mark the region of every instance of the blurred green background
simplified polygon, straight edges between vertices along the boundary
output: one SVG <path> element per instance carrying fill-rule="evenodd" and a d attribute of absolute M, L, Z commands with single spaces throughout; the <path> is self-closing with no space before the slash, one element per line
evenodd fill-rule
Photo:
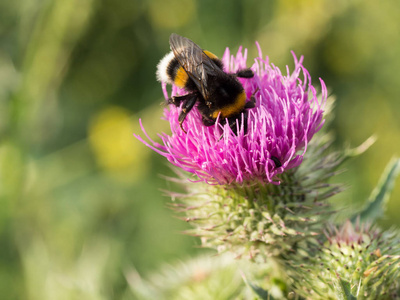
<path fill-rule="evenodd" d="M 400 2 L 396 0 L 379 1 L 319 0 L 250 1 L 142 0 L 5 0 L 0 2 L 0 292 L 1 299 L 132 299 L 125 275 L 134 269 L 144 276 L 164 263 L 186 258 L 202 252 L 198 240 L 181 234 L 187 225 L 174 217 L 167 207 L 169 200 L 161 191 L 169 188 L 169 184 L 159 174 L 172 174 L 165 160 L 135 140 L 131 133 L 140 133 L 138 118 L 142 119 L 151 136 L 168 129 L 168 124 L 161 120 L 163 99 L 160 85 L 155 79 L 155 69 L 160 58 L 169 50 L 168 39 L 171 32 L 186 36 L 218 55 L 222 55 L 227 46 L 235 53 L 239 45 L 249 48 L 249 59 L 257 55 L 254 41 L 259 41 L 265 55 L 269 55 L 272 62 L 284 71 L 286 63 L 293 69 L 292 50 L 298 55 L 305 55 L 305 64 L 317 85 L 321 76 L 337 99 L 335 111 L 336 117 L 331 127 L 336 136 L 336 148 L 348 144 L 355 147 L 374 134 L 379 138 L 371 149 L 346 165 L 347 171 L 334 180 L 345 184 L 350 188 L 333 200 L 356 208 L 365 201 L 391 157 L 399 154 L 400 144 L 400 25 Z M 398 179 L 383 225 L 399 224 L 400 186 Z"/>

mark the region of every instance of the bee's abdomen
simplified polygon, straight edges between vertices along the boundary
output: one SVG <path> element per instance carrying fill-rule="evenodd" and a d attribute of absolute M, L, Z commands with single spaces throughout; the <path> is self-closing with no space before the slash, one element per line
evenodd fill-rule
<path fill-rule="evenodd" d="M 161 60 L 157 67 L 157 71 L 156 75 L 158 80 L 170 84 L 174 84 L 180 88 L 186 88 L 190 85 L 189 81 L 189 76 L 183 68 L 179 63 L 172 52 L 170 52 Z"/>
<path fill-rule="evenodd" d="M 225 105 L 220 108 L 215 110 L 212 114 L 211 117 L 216 120 L 219 114 L 221 118 L 227 118 L 240 114 L 244 109 L 246 101 L 246 95 L 244 91 L 243 89 L 241 92 L 237 94 L 237 95 L 231 103 Z"/>
<path fill-rule="evenodd" d="M 188 86 L 189 84 L 189 77 L 183 67 L 178 64 L 176 65 L 174 64 L 169 71 L 170 71 L 171 77 L 169 77 L 173 79 L 174 84 L 180 88 L 183 88 Z M 175 60 L 176 62 L 178 61 L 176 60 Z"/>

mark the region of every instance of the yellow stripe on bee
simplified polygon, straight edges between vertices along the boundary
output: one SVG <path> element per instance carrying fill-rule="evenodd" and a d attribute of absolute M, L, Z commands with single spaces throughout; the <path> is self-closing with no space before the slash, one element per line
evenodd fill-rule
<path fill-rule="evenodd" d="M 184 67 L 179 67 L 179 68 L 176 73 L 176 75 L 174 79 L 174 84 L 180 88 L 184 88 L 189 78 L 187 73 L 186 72 L 183 68 Z"/>
<path fill-rule="evenodd" d="M 214 59 L 218 59 L 218 57 L 214 54 L 207 50 L 203 50 L 203 51 L 209 58 Z"/>
<path fill-rule="evenodd" d="M 220 118 L 227 118 L 233 116 L 242 112 L 245 106 L 246 99 L 246 95 L 244 89 L 236 98 L 234 103 L 224 107 L 217 111 L 213 111 L 212 118 L 216 119 L 218 116 L 218 114 L 220 114 Z"/>

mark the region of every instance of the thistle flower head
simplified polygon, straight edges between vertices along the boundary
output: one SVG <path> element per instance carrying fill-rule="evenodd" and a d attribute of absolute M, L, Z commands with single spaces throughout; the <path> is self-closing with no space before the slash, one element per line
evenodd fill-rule
<path fill-rule="evenodd" d="M 263 261 L 267 258 L 278 257 L 287 252 L 292 252 L 294 247 L 301 241 L 310 238 L 314 239 L 321 231 L 329 215 L 333 212 L 326 200 L 343 189 L 340 185 L 326 184 L 326 180 L 335 174 L 334 169 L 342 162 L 342 156 L 337 153 L 327 154 L 327 143 L 330 139 L 326 135 L 318 136 L 311 141 L 303 163 L 298 167 L 288 171 L 281 175 L 282 181 L 281 185 L 266 184 L 259 182 L 255 182 L 251 185 L 232 184 L 228 186 L 220 185 L 209 185 L 202 182 L 184 184 L 187 192 L 182 194 L 176 193 L 169 194 L 179 202 L 171 204 L 177 212 L 184 215 L 183 219 L 192 224 L 194 228 L 186 233 L 200 237 L 204 247 L 216 249 L 220 253 L 227 251 L 233 252 L 239 257 L 249 258 L 256 261 Z M 186 181 L 182 175 L 182 184 Z"/>
<path fill-rule="evenodd" d="M 289 263 L 293 258 L 298 263 L 292 263 L 293 269 L 296 274 L 294 278 L 303 278 L 294 284 L 299 294 L 317 299 L 339 299 L 341 294 L 349 294 L 358 299 L 390 299 L 396 296 L 399 286 L 398 280 L 400 271 L 400 248 L 398 232 L 392 230 L 383 232 L 373 226 L 354 224 L 348 221 L 340 228 L 333 227 L 325 233 L 326 241 L 317 247 L 308 247 L 303 257 L 294 257 L 288 259 Z M 295 255 L 300 256 L 301 251 Z"/>
<path fill-rule="evenodd" d="M 148 142 L 137 136 L 145 144 L 168 159 L 173 164 L 192 174 L 196 175 L 198 180 L 213 184 L 223 184 L 242 183 L 258 181 L 266 183 L 280 184 L 278 176 L 286 170 L 299 166 L 302 161 L 309 142 L 313 136 L 323 125 L 323 109 L 327 95 L 325 84 L 321 79 L 322 98 L 318 101 L 316 89 L 311 85 L 311 77 L 302 64 L 302 58 L 298 59 L 294 56 L 295 68 L 291 74 L 288 67 L 285 75 L 276 67 L 270 64 L 267 56 L 264 60 L 259 47 L 259 55 L 251 67 L 256 75 L 250 79 L 239 79 L 242 83 L 248 98 L 254 95 L 256 102 L 256 108 L 248 109 L 247 132 L 243 123 L 246 119 L 240 117 L 237 122 L 237 136 L 227 124 L 223 125 L 219 122 L 209 127 L 203 126 L 201 114 L 194 108 L 186 118 L 184 124 L 187 134 L 180 129 L 178 118 L 181 108 L 170 105 L 164 110 L 164 118 L 171 123 L 171 134 L 161 134 L 162 144 L 156 143 L 150 139 L 142 128 L 149 140 Z M 232 72 L 246 68 L 247 51 L 240 48 L 236 56 L 231 55 L 228 48 L 223 55 L 224 72 Z M 186 92 L 173 85 L 171 96 L 187 94 Z M 164 83 L 163 89 L 166 100 L 169 96 Z M 277 164 L 277 159 L 281 165 Z"/>

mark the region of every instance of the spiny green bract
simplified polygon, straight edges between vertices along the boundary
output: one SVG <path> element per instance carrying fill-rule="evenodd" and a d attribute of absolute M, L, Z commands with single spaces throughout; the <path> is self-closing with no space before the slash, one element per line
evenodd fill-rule
<path fill-rule="evenodd" d="M 362 226 L 352 224 L 348 221 L 341 229 L 333 228 L 326 233 L 326 240 L 319 245 L 309 245 L 303 251 L 299 250 L 297 254 L 287 259 L 292 277 L 299 279 L 293 284 L 297 293 L 308 299 L 394 299 L 398 298 L 399 284 L 398 280 L 400 269 L 400 240 L 398 232 L 391 230 L 384 232 L 366 225 Z"/>

